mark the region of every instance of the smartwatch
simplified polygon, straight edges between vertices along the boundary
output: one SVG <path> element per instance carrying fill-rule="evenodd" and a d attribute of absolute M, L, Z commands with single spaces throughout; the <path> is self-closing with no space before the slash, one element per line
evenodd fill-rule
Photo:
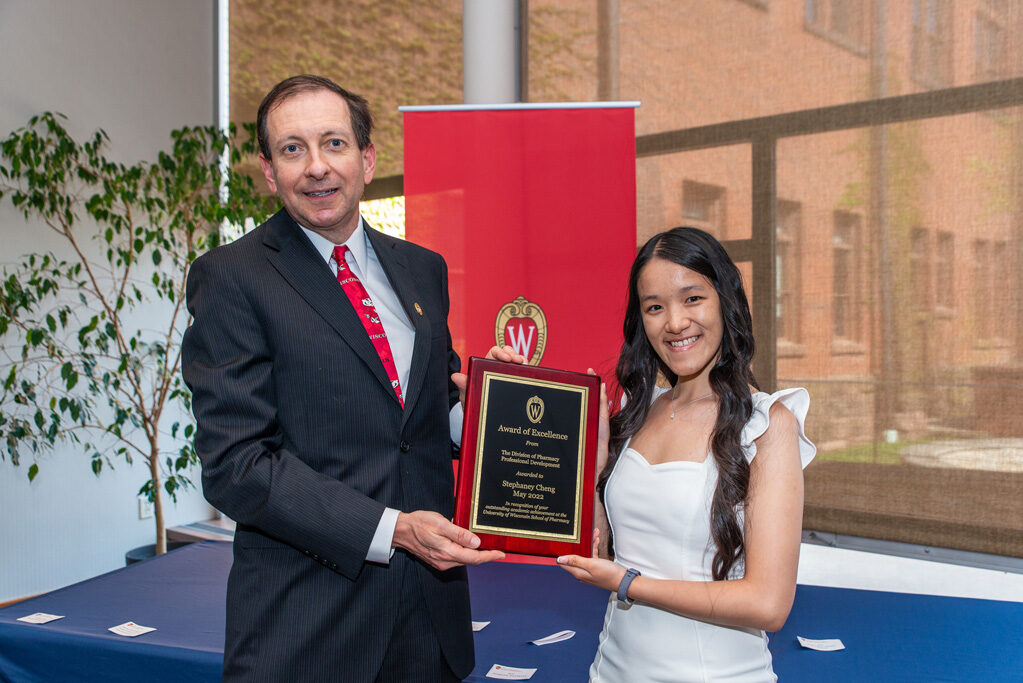
<path fill-rule="evenodd" d="M 619 585 L 617 591 L 617 599 L 624 604 L 630 605 L 635 601 L 627 597 L 629 586 L 636 577 L 641 575 L 641 572 L 633 568 L 628 568 Z"/>

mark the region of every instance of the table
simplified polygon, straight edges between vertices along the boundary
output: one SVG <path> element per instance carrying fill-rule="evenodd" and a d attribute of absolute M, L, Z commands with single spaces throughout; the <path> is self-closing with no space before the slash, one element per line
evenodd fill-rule
<path fill-rule="evenodd" d="M 0 609 L 0 681 L 141 681 L 164 683 L 218 680 L 223 659 L 224 609 L 227 576 L 232 560 L 230 543 L 213 541 L 192 544 L 169 553 Z M 158 629 L 136 638 L 121 637 L 105 629 L 129 621 Z M 64 619 L 40 626 L 18 622 L 16 618 L 37 612 L 65 615 Z"/>
<path fill-rule="evenodd" d="M 223 603 L 232 550 L 229 543 L 209 540 L 4 608 L 0 610 L 0 681 L 217 681 L 221 670 L 224 620 Z M 784 629 L 770 637 L 775 669 L 781 681 L 1023 681 L 1023 604 L 1017 603 L 805 586 L 798 586 L 793 610 Z M 492 623 L 476 635 L 477 666 L 467 681 L 482 682 L 492 663 L 538 669 L 533 682 L 583 682 L 594 652 L 606 602 L 606 592 L 576 582 L 558 567 L 501 563 L 469 568 L 474 619 Z M 824 653 L 801 649 L 795 636 L 843 639 L 845 651 Z M 105 629 L 129 620 L 159 629 L 134 639 L 118 636 Z M 543 647 L 528 645 L 528 641 L 565 629 L 576 630 L 574 639 Z M 44 625 L 28 625 L 15 619 L 36 612 L 63 614 L 67 618 Z"/>

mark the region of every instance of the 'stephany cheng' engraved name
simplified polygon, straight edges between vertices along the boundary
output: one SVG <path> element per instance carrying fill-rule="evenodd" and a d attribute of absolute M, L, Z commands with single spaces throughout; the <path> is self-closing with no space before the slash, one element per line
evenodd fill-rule
<path fill-rule="evenodd" d="M 511 489 L 511 494 L 513 498 L 525 498 L 543 500 L 546 494 L 554 494 L 556 491 L 555 487 L 542 484 L 524 483 L 517 481 L 502 480 L 501 486 L 505 488 Z"/>

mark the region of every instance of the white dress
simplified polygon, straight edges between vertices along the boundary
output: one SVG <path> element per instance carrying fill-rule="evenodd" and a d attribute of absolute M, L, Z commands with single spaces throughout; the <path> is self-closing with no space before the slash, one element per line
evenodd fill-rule
<path fill-rule="evenodd" d="M 627 443 L 608 481 L 604 497 L 618 564 L 638 569 L 644 577 L 710 582 L 715 549 L 710 536 L 710 507 L 717 480 L 717 466 L 710 455 L 702 462 L 669 462 L 652 466 Z M 589 669 L 590 682 L 639 683 L 644 682 L 719 681 L 740 682 L 775 681 L 765 632 L 756 629 L 724 626 L 690 618 L 640 602 L 625 606 L 611 594 L 594 662 Z M 769 395 L 761 392 L 753 394 L 753 414 L 741 433 L 741 445 L 748 461 L 752 461 L 757 450 L 754 441 L 768 428 L 770 405 L 779 400 L 796 416 L 799 426 L 799 449 L 803 468 L 815 457 L 816 449 L 803 432 L 810 397 L 804 388 L 792 388 Z M 740 567 L 731 576 L 742 576 Z"/>

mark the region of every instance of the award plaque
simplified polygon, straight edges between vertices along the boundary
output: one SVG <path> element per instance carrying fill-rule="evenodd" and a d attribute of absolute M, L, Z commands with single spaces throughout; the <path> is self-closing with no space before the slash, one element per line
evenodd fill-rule
<path fill-rule="evenodd" d="M 537 555 L 554 556 L 571 553 L 590 556 L 593 521 L 593 504 L 600 384 L 599 376 L 475 358 L 470 358 L 457 492 L 455 523 L 480 536 L 482 548 Z"/>

